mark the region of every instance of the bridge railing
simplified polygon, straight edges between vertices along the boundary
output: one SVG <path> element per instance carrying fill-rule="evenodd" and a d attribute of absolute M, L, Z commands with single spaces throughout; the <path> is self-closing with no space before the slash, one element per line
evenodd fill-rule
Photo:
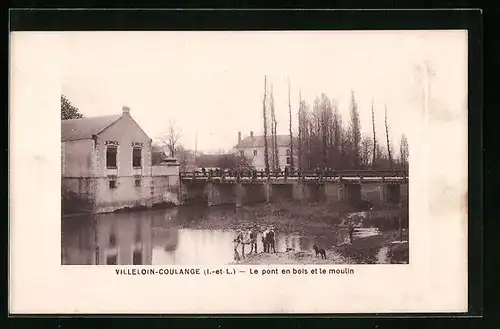
<path fill-rule="evenodd" d="M 207 171 L 199 170 L 188 172 L 180 172 L 179 176 L 181 180 L 208 180 L 212 179 L 217 180 L 264 180 L 297 179 L 344 179 L 355 178 L 359 179 L 368 178 L 408 178 L 408 170 L 398 170 L 382 169 L 380 170 L 314 170 L 294 171 L 290 172 L 286 171 L 252 171 L 254 172 L 244 171 L 225 170 Z"/>

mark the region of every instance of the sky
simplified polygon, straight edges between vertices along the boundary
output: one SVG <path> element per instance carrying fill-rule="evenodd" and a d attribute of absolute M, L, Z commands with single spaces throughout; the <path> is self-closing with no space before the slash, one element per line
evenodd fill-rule
<path fill-rule="evenodd" d="M 312 106 L 314 99 L 324 93 L 336 103 L 345 123 L 349 120 L 350 99 L 352 90 L 358 103 L 362 133 L 371 136 L 371 107 L 373 102 L 375 110 L 377 134 L 379 140 L 385 141 L 384 120 L 384 109 L 387 108 L 391 142 L 397 150 L 400 138 L 421 111 L 424 90 L 430 94 L 432 106 L 452 112 L 454 108 L 463 107 L 467 100 L 463 91 L 467 66 L 467 36 L 465 31 L 346 31 L 218 32 L 159 32 L 64 32 L 61 37 L 64 69 L 62 92 L 86 117 L 121 113 L 123 105 L 130 107 L 132 116 L 153 140 L 158 140 L 167 130 L 170 122 L 174 122 L 181 131 L 180 143 L 185 147 L 208 153 L 231 149 L 237 142 L 238 130 L 245 138 L 252 130 L 257 136 L 262 134 L 262 104 L 264 89 L 264 75 L 273 89 L 279 134 L 288 134 L 288 84 L 289 80 L 294 132 L 297 126 L 299 95 Z M 426 76 L 418 73 L 424 67 L 429 67 L 431 72 Z M 450 79 L 457 71 L 464 72 L 459 79 Z"/>

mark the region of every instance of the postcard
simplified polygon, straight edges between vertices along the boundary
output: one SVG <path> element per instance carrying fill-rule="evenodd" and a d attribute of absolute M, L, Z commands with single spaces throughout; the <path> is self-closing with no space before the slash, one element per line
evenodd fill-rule
<path fill-rule="evenodd" d="M 463 312 L 467 310 L 467 31 L 462 30 L 394 31 L 36 32 L 11 32 L 11 128 L 10 308 L 13 313 L 368 313 L 395 312 Z"/>

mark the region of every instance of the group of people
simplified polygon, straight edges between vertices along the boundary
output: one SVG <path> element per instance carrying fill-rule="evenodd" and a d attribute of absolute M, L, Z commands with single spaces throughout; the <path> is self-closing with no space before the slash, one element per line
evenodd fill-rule
<path fill-rule="evenodd" d="M 258 254 L 257 241 L 259 230 L 256 226 L 245 230 L 241 230 L 233 241 L 235 245 L 234 249 L 237 254 L 237 249 L 241 244 L 242 250 L 242 256 L 245 257 L 245 245 L 250 244 L 251 247 L 250 254 L 253 253 Z M 262 230 L 262 236 L 261 238 L 264 252 L 276 252 L 275 247 L 275 234 L 274 227 L 270 227 Z"/>
<path fill-rule="evenodd" d="M 253 169 L 242 170 L 236 169 L 218 169 L 220 168 L 206 170 L 205 168 L 200 169 L 203 176 L 214 177 L 234 176 L 241 177 L 251 177 L 255 178 L 259 177 L 263 178 L 271 175 L 280 176 L 278 175 L 291 176 L 302 176 L 302 170 L 288 167 L 284 167 L 283 169 L 280 168 L 276 170 L 267 170 L 263 169 L 259 170 Z M 330 177 L 335 175 L 335 169 L 331 168 L 319 168 L 311 169 L 315 175 L 323 177 Z"/>
<path fill-rule="evenodd" d="M 263 178 L 269 175 L 280 175 L 284 174 L 286 176 L 294 172 L 293 169 L 289 169 L 287 166 L 283 170 L 279 169 L 280 170 L 268 170 L 260 169 L 262 170 L 250 169 L 245 170 L 231 169 L 218 169 L 220 168 L 206 170 L 205 168 L 200 169 L 203 176 L 214 177 L 234 177 L 232 176 L 241 177 L 251 177 L 257 179 L 258 177 Z"/>

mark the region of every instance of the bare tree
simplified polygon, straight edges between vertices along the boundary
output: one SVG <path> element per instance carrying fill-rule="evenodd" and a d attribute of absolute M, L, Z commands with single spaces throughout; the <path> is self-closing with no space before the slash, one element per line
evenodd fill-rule
<path fill-rule="evenodd" d="M 188 170 L 190 166 L 194 166 L 195 162 L 195 153 L 191 150 L 185 149 L 182 145 L 178 145 L 176 148 L 176 156 L 177 156 L 180 167 L 179 168 L 180 171 L 186 171 Z"/>
<path fill-rule="evenodd" d="M 269 171 L 269 156 L 268 151 L 267 130 L 267 121 L 266 100 L 267 81 L 267 77 L 265 76 L 264 92 L 263 105 L 263 115 L 264 135 L 264 143 L 265 151 L 264 149 L 265 169 L 267 171 Z"/>
<path fill-rule="evenodd" d="M 371 158 L 373 159 L 371 156 L 373 151 L 372 150 L 372 146 L 373 142 L 371 138 L 367 136 L 362 137 L 361 146 L 361 165 L 364 169 L 365 168 L 369 167 Z"/>
<path fill-rule="evenodd" d="M 352 153 L 352 162 L 354 169 L 358 169 L 360 165 L 360 151 L 361 133 L 360 126 L 359 113 L 357 107 L 357 105 L 353 91 L 351 91 L 351 112 L 350 131 L 351 129 L 350 141 L 352 145 L 352 150 L 350 150 Z"/>
<path fill-rule="evenodd" d="M 334 166 L 337 166 L 341 159 L 341 154 L 340 150 L 341 144 L 342 124 L 340 115 L 337 107 L 335 107 L 333 115 L 333 121 L 332 123 L 334 131 L 333 134 L 333 147 L 335 151 L 335 156 L 336 154 Z"/>
<path fill-rule="evenodd" d="M 392 158 L 390 142 L 389 133 L 389 129 L 387 117 L 387 106 L 385 106 L 385 127 L 386 133 L 387 151 L 389 163 L 390 168 L 394 167 L 393 166 L 393 162 Z"/>
<path fill-rule="evenodd" d="M 321 95 L 319 119 L 320 123 L 321 152 L 322 155 L 321 162 L 323 168 L 328 167 L 329 154 L 330 146 L 329 148 L 330 135 L 330 131 L 329 127 L 331 126 L 332 111 L 332 107 L 330 99 L 324 94 Z"/>
<path fill-rule="evenodd" d="M 314 125 L 312 121 L 313 120 L 309 120 L 308 129 L 308 133 L 307 131 L 308 137 L 308 169 L 310 169 L 313 167 L 313 163 L 312 159 L 313 155 L 313 143 Z"/>
<path fill-rule="evenodd" d="M 272 148 L 273 170 L 277 170 L 280 168 L 279 159 L 279 152 L 277 140 L 277 124 L 278 124 L 276 119 L 274 102 L 273 89 L 273 85 L 271 85 L 270 105 L 271 115 L 271 122 L 272 144 Z"/>
<path fill-rule="evenodd" d="M 407 139 L 405 135 L 406 134 L 402 134 L 400 144 L 400 158 L 401 166 L 404 168 L 408 168 L 408 159 L 409 149 Z"/>
<path fill-rule="evenodd" d="M 290 82 L 288 78 L 288 88 L 289 108 L 289 125 L 290 145 L 290 166 L 293 170 L 294 166 L 294 160 L 293 143 L 292 124 L 292 111 L 290 97 Z"/>
<path fill-rule="evenodd" d="M 372 100 L 372 109 L 371 107 L 372 121 L 373 138 L 373 142 L 372 161 L 372 167 L 373 169 L 376 165 L 376 150 L 377 144 L 376 139 L 375 120 L 374 109 L 373 98 Z"/>
<path fill-rule="evenodd" d="M 166 133 L 163 137 L 161 143 L 167 148 L 169 152 L 171 157 L 174 157 L 176 153 L 179 139 L 182 137 L 180 128 L 178 128 L 175 122 L 176 121 L 170 120 L 172 121 L 169 121 L 168 129 Z"/>
<path fill-rule="evenodd" d="M 274 121 L 272 107 L 274 107 L 270 104 L 274 103 L 272 101 L 271 102 L 273 93 L 272 92 L 272 84 L 271 86 L 271 90 L 269 99 L 270 113 L 271 125 L 270 123 L 271 133 L 271 146 L 270 150 L 271 154 L 271 162 L 270 166 L 273 171 L 275 170 L 275 162 L 276 162 L 275 158 L 275 154 L 274 131 Z"/>
<path fill-rule="evenodd" d="M 298 113 L 298 165 L 301 170 L 329 167 L 337 169 L 355 169 L 371 167 L 392 168 L 394 164 L 393 152 L 389 135 L 389 127 L 386 108 L 385 116 L 386 144 L 377 140 L 376 131 L 374 103 L 372 99 L 372 132 L 365 135 L 361 133 L 361 127 L 358 108 L 353 91 L 348 125 L 343 123 L 343 117 L 339 112 L 337 108 L 327 96 L 323 94 L 315 99 L 312 110 L 299 94 L 300 103 Z M 403 151 L 403 158 L 408 154 Z M 402 141 L 404 150 L 406 142 Z"/>
<path fill-rule="evenodd" d="M 302 151 L 303 127 L 302 102 L 301 95 L 301 91 L 299 91 L 299 99 L 298 120 L 298 166 L 299 170 L 302 170 Z"/>

